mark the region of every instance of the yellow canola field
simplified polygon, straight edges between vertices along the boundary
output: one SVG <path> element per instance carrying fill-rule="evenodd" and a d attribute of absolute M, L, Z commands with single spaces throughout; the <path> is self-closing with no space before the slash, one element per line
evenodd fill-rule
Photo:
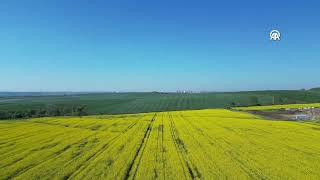
<path fill-rule="evenodd" d="M 116 115 L 77 117 L 58 117 L 11 121 L 0 121 L 0 179 L 141 179 L 279 179 L 320 179 L 320 126 L 316 124 L 282 121 L 268 121 L 246 113 L 215 109 L 216 110 L 202 110 Z"/>

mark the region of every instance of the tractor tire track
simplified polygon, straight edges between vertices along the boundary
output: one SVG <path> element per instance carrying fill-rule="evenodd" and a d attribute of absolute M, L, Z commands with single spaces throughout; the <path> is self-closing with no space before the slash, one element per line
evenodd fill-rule
<path fill-rule="evenodd" d="M 137 120 L 130 124 L 126 129 L 122 131 L 123 133 L 121 137 L 127 132 L 131 129 L 138 124 L 140 119 L 137 119 Z M 80 179 L 84 177 L 78 177 L 77 176 L 80 172 L 76 175 L 75 175 L 74 171 L 73 173 L 68 174 L 64 176 L 64 179 L 68 179 L 72 176 L 73 178 L 77 177 L 79 180 Z M 92 173 L 90 172 L 95 171 L 95 169 L 93 168 L 86 169 L 90 164 L 91 161 L 90 162 L 86 161 L 85 162 L 89 164 L 85 167 L 84 167 L 82 171 L 88 170 L 87 171 L 87 173 Z M 120 155 L 121 157 L 121 153 L 122 152 L 118 152 L 116 156 L 113 156 L 113 157 L 112 161 L 117 159 Z M 136 128 L 132 130 L 131 134 L 136 134 L 140 129 L 138 128 Z M 120 138 L 122 140 L 119 136 L 113 143 L 116 143 L 119 139 Z M 79 170 L 77 169 L 83 165 L 84 164 L 80 164 L 76 169 Z M 95 159 L 96 159 L 102 155 L 103 154 L 99 154 Z M 101 153 L 104 153 L 109 149 L 107 147 L 107 149 Z M 120 149 L 124 148 L 124 144 L 121 148 L 121 146 L 119 147 Z M 94 159 L 92 160 L 93 162 L 94 160 Z M 119 168 L 122 169 L 124 168 Z M 108 147 L 110 147 L 109 145 Z M 119 151 L 119 148 L 118 150 Z"/>
<path fill-rule="evenodd" d="M 18 141 L 30 138 L 31 137 L 38 136 L 40 132 L 41 133 L 44 133 L 49 131 L 42 129 L 36 131 L 32 131 L 16 136 L 13 138 L 9 137 L 3 141 L 1 139 L 0 143 L 2 144 L 9 143 L 13 141 Z M 6 134 L 8 136 L 12 134 Z M 3 133 L 2 131 L 1 133 Z"/>
<path fill-rule="evenodd" d="M 179 157 L 181 166 L 182 166 L 184 171 L 185 179 L 188 179 L 187 176 L 188 178 L 187 173 L 191 179 L 196 179 L 201 177 L 200 173 L 197 168 L 194 164 L 189 158 L 187 154 L 187 150 L 186 149 L 182 143 L 182 141 L 180 138 L 176 129 L 176 126 L 174 122 L 173 118 L 171 114 L 168 114 L 170 122 L 170 126 L 171 134 L 175 147 Z M 186 171 L 185 167 L 186 165 L 187 169 Z"/>
<path fill-rule="evenodd" d="M 21 168 L 17 170 L 12 174 L 5 178 L 3 179 L 11 179 L 19 176 L 22 175 L 28 171 L 48 161 L 52 159 L 54 159 L 61 156 L 63 153 L 69 149 L 74 145 L 81 143 L 81 142 L 83 139 L 80 140 L 74 143 L 66 145 L 65 147 L 55 152 L 54 153 L 43 160 L 34 165 L 30 165 L 26 167 L 22 168 Z M 84 138 L 87 138 L 92 136 L 94 135 L 90 135 L 86 137 Z"/>
<path fill-rule="evenodd" d="M 163 114 L 162 112 L 161 121 L 162 122 L 159 122 L 157 130 L 157 143 L 155 155 L 156 160 L 158 167 L 162 169 L 164 176 L 164 180 L 165 178 L 165 167 L 164 150 L 165 152 L 164 146 L 164 142 L 163 144 L 164 138 L 164 131 L 163 118 Z M 158 176 L 158 172 L 157 169 L 154 169 L 155 178 L 159 177 Z"/>
<path fill-rule="evenodd" d="M 238 158 L 235 156 L 240 156 L 240 153 L 236 152 L 231 153 L 229 152 L 225 152 L 236 161 L 240 167 L 250 178 L 255 179 L 264 179 L 264 177 L 263 177 L 258 174 L 254 173 L 254 170 L 247 166 Z M 224 149 L 220 144 L 219 142 L 213 141 L 213 138 L 202 130 L 201 128 L 197 126 L 189 120 L 190 119 L 184 116 L 180 113 L 180 116 L 187 121 L 195 129 L 205 138 L 206 138 L 211 145 L 219 147 L 220 149 Z M 228 146 L 232 147 L 232 144 L 231 144 L 224 139 L 223 138 L 224 144 L 225 142 Z M 217 125 L 218 127 L 222 128 L 224 127 L 221 127 Z M 200 142 L 199 144 L 201 144 Z"/>
<path fill-rule="evenodd" d="M 162 117 L 161 124 L 162 125 L 161 132 L 161 152 L 162 166 L 164 177 L 165 180 L 166 178 L 166 174 L 165 167 L 166 163 L 165 165 L 166 162 L 164 156 L 165 151 L 164 146 L 164 129 L 163 116 L 164 116 L 162 113 Z"/>
<path fill-rule="evenodd" d="M 187 128 L 187 126 L 184 126 L 186 130 L 187 129 L 191 129 L 186 131 L 188 132 L 192 132 L 191 128 L 192 129 L 193 129 L 201 135 L 206 139 L 207 139 L 210 145 L 213 145 L 213 143 L 209 137 L 207 136 L 206 135 L 202 130 L 202 129 L 193 124 L 189 119 L 182 115 L 184 114 L 180 113 L 179 114 L 181 119 L 186 121 L 190 126 L 191 127 Z M 199 147 L 203 148 L 203 143 L 198 140 L 191 134 L 193 133 L 188 133 L 189 136 L 193 138 L 198 145 Z M 214 167 L 219 173 L 223 172 L 219 167 L 218 169 L 218 165 L 217 163 L 215 167 Z M 207 156 L 205 157 L 210 157 L 210 154 L 207 152 L 205 151 L 201 152 Z"/>
<path fill-rule="evenodd" d="M 106 151 L 106 149 L 114 143 L 123 135 L 133 128 L 138 122 L 139 121 L 136 121 L 131 124 L 118 135 L 114 137 L 108 142 L 105 144 L 94 153 L 93 154 L 86 158 L 85 163 L 80 165 L 77 167 L 77 171 L 73 172 L 72 174 L 68 175 L 68 178 L 77 176 L 80 172 L 89 166 L 91 161 L 92 161 L 99 157 L 102 153 Z"/>
<path fill-rule="evenodd" d="M 123 171 L 125 168 L 125 173 L 128 166 L 125 164 L 120 168 L 119 169 L 116 174 L 117 174 L 117 177 L 123 176 Z M 134 134 L 139 132 L 140 131 L 142 130 L 138 128 L 134 131 Z M 118 156 L 120 156 L 119 153 Z"/>
<path fill-rule="evenodd" d="M 153 126 L 155 120 L 157 115 L 157 113 L 155 113 L 146 130 L 143 138 L 140 144 L 140 145 L 137 150 L 133 159 L 129 165 L 128 170 L 127 168 L 126 172 L 124 176 L 124 179 L 129 179 L 131 174 L 132 174 L 132 179 L 135 179 L 137 171 L 138 171 L 140 163 L 144 153 L 144 151 L 148 142 Z M 136 162 L 138 164 L 134 170 L 133 167 Z"/>
<path fill-rule="evenodd" d="M 13 165 L 13 164 L 26 158 L 30 155 L 32 154 L 30 153 L 36 152 L 41 150 L 46 149 L 47 146 L 51 146 L 46 144 L 51 142 L 58 136 L 65 134 L 65 132 L 60 132 L 56 134 L 55 133 L 54 137 L 46 140 L 45 139 L 41 139 L 38 141 L 34 141 L 40 144 L 45 144 L 44 146 L 36 147 L 35 147 L 31 149 L 26 150 L 20 149 L 13 151 L 12 151 L 5 153 L 2 154 L 3 158 L 1 159 L 4 160 L 8 158 L 12 157 L 12 154 L 18 154 L 22 152 L 26 153 L 26 155 L 21 158 L 21 157 L 16 160 L 15 162 L 11 163 L 1 166 L 0 167 L 1 168 L 7 167 Z M 53 144 L 55 144 L 54 142 Z"/>

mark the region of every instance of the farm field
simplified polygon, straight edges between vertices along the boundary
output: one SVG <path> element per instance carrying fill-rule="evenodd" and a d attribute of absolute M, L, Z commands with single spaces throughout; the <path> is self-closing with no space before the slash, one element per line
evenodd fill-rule
<path fill-rule="evenodd" d="M 308 104 L 293 104 L 277 105 L 261 106 L 257 106 L 241 107 L 236 107 L 232 109 L 239 110 L 273 110 L 285 108 L 298 108 L 311 107 L 318 107 L 316 108 L 320 107 L 320 103 L 312 103 Z"/>
<path fill-rule="evenodd" d="M 238 106 L 250 106 L 260 104 L 260 105 L 281 104 L 312 103 L 316 103 L 320 102 L 320 91 L 312 90 L 279 90 L 277 91 L 258 91 L 236 92 L 225 92 L 191 93 L 161 93 L 157 92 L 133 93 L 99 93 L 77 94 L 66 93 L 65 95 L 58 93 L 38 93 L 0 93 L 0 119 L 15 119 L 23 117 L 45 117 L 67 115 L 72 116 L 74 107 L 80 106 L 84 107 L 84 112 L 88 115 L 111 114 L 148 113 L 147 112 L 163 111 L 208 109 L 213 108 L 228 108 Z"/>
<path fill-rule="evenodd" d="M 0 179 L 117 179 L 320 179 L 320 126 L 316 124 L 311 124 L 299 122 L 275 121 L 264 120 L 251 114 L 220 109 L 198 110 L 132 114 L 88 116 L 82 117 L 60 117 L 40 118 L 25 120 L 9 120 L 0 121 Z"/>

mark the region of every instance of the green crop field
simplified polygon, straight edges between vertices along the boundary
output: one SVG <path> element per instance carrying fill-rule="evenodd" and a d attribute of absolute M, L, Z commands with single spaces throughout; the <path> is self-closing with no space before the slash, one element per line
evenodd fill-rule
<path fill-rule="evenodd" d="M 78 94 L 67 94 L 64 96 L 59 93 L 55 96 L 46 94 L 42 95 L 38 93 L 9 93 L 0 95 L 0 119 L 14 119 L 34 117 L 54 116 L 69 115 L 69 116 L 76 115 L 73 110 L 80 106 L 84 108 L 83 111 L 86 115 L 111 114 L 118 114 L 139 113 L 181 110 L 220 108 L 227 108 L 239 106 L 265 105 L 278 104 L 314 103 L 320 103 L 320 91 L 312 90 L 281 90 L 277 91 L 259 91 L 237 92 L 221 92 L 199 93 L 161 93 L 157 92 L 149 93 L 100 93 Z"/>
<path fill-rule="evenodd" d="M 167 112 L 132 114 L 89 116 L 81 117 L 61 117 L 39 118 L 24 120 L 5 120 L 0 122 L 0 179 L 117 179 L 300 179 L 320 179 L 320 126 L 316 124 L 311 124 L 299 122 L 275 121 L 270 121 L 242 112 L 236 112 L 220 109 L 214 110 L 198 110 Z"/>

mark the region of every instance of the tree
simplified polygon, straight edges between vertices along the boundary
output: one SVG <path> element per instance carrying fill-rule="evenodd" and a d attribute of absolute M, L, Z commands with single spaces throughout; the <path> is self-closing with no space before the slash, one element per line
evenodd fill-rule
<path fill-rule="evenodd" d="M 6 119 L 10 118 L 10 116 L 8 112 L 0 112 L 0 119 Z"/>
<path fill-rule="evenodd" d="M 237 103 L 235 102 L 231 102 L 231 106 L 233 107 L 237 106 Z"/>
<path fill-rule="evenodd" d="M 62 115 L 60 109 L 57 105 L 49 105 L 48 107 L 47 105 L 46 111 L 46 115 L 49 116 L 58 116 Z"/>
<path fill-rule="evenodd" d="M 83 106 L 76 106 L 75 109 L 74 113 L 75 111 L 75 115 L 80 116 L 80 117 L 86 114 L 85 109 L 85 107 Z"/>

